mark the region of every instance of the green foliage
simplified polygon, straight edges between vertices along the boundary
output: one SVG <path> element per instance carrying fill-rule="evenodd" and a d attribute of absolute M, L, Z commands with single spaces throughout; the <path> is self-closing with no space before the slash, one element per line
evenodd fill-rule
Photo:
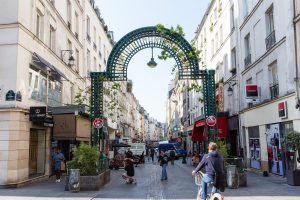
<path fill-rule="evenodd" d="M 283 145 L 289 149 L 295 151 L 295 150 L 300 149 L 300 132 L 294 131 L 292 131 L 284 135 L 283 140 Z"/>
<path fill-rule="evenodd" d="M 74 147 L 73 150 L 73 160 L 68 162 L 68 165 L 70 169 L 80 169 L 80 174 L 84 176 L 93 175 L 97 175 L 97 163 L 99 159 L 99 155 L 100 155 L 98 150 L 96 147 L 92 147 L 84 143 L 82 143 L 78 146 L 80 147 Z"/>
<path fill-rule="evenodd" d="M 226 143 L 225 141 L 219 141 L 218 144 L 218 152 L 224 157 L 222 158 L 227 158 L 228 157 L 228 153 Z"/>

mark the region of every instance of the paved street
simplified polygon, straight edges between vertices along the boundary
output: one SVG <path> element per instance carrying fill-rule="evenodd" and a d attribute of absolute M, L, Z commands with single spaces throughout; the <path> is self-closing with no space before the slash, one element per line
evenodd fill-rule
<path fill-rule="evenodd" d="M 193 167 L 188 165 L 182 165 L 180 161 L 176 161 L 175 166 L 168 165 L 168 181 L 160 182 L 160 166 L 149 163 L 136 167 L 136 176 L 139 182 L 135 185 L 128 185 L 122 180 L 121 175 L 124 171 L 122 170 L 113 170 L 112 173 L 111 182 L 99 191 L 73 193 L 64 191 L 63 182 L 56 184 L 53 177 L 47 181 L 36 183 L 17 189 L 0 189 L 0 200 L 25 199 L 25 200 L 34 199 L 74 199 L 78 200 L 99 199 L 195 199 L 197 189 L 191 174 Z M 300 188 L 287 185 L 284 179 L 276 176 L 264 177 L 260 175 L 248 172 L 248 187 L 236 189 L 226 189 L 224 194 L 226 200 L 233 200 L 238 199 L 249 200 L 265 200 L 269 199 L 276 200 L 300 200 Z"/>

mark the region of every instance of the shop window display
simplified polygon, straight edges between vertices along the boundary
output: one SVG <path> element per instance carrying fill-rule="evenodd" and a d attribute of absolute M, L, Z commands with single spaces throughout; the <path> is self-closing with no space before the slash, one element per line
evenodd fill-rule
<path fill-rule="evenodd" d="M 279 124 L 270 124 L 272 125 L 267 125 L 266 133 L 267 143 L 268 158 L 269 172 L 272 173 L 280 175 L 283 175 L 283 168 L 282 153 L 281 140 L 281 136 L 279 126 Z"/>
<path fill-rule="evenodd" d="M 259 134 L 259 127 L 257 126 L 253 127 L 249 127 L 248 129 L 249 137 L 249 141 L 250 159 L 250 167 L 253 168 L 257 169 L 261 169 L 261 152 Z"/>

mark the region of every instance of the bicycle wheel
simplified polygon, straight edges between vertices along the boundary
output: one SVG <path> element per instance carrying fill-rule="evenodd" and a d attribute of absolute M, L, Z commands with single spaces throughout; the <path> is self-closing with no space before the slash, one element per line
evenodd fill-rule
<path fill-rule="evenodd" d="M 208 199 L 211 200 L 223 200 L 224 199 L 222 195 L 219 193 L 215 193 Z"/>

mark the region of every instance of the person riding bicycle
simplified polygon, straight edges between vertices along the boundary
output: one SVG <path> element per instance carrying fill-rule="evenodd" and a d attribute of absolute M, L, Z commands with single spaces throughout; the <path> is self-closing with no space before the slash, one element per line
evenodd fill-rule
<path fill-rule="evenodd" d="M 210 142 L 208 146 L 208 154 L 204 155 L 201 161 L 198 165 L 193 171 L 192 173 L 193 175 L 205 167 L 205 173 L 203 177 L 202 178 L 202 195 L 201 200 L 206 200 L 207 196 L 207 184 L 210 183 L 214 182 L 215 174 L 217 173 L 224 174 L 224 160 L 222 156 L 218 153 L 217 148 L 217 144 L 213 142 Z M 212 193 L 214 193 L 219 189 L 214 186 L 212 189 Z"/>

